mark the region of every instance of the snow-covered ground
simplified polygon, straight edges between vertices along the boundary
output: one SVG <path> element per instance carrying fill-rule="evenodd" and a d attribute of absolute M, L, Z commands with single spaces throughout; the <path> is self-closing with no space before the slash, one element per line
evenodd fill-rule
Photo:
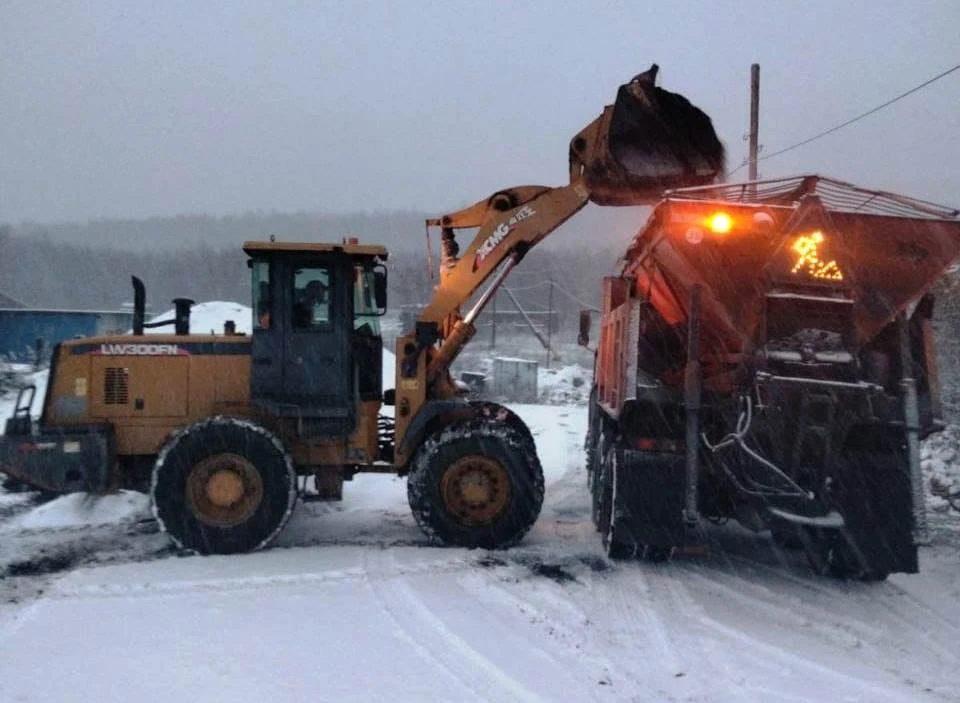
<path fill-rule="evenodd" d="M 677 558 L 668 565 L 607 562 L 590 521 L 581 450 L 585 407 L 515 406 L 532 428 L 548 479 L 543 516 L 520 546 L 504 553 L 429 547 L 407 510 L 404 481 L 386 476 L 359 476 L 346 487 L 343 503 L 301 505 L 274 548 L 262 553 L 230 557 L 177 557 L 161 536 L 142 528 L 139 510 L 100 511 L 93 522 L 117 522 L 79 530 L 76 519 L 49 521 L 53 502 L 7 516 L 0 546 L 9 573 L 0 586 L 0 701 L 100 701 L 535 700 L 874 701 L 956 700 L 960 685 L 960 534 L 937 513 L 934 544 L 922 552 L 922 573 L 871 585 L 815 579 L 799 555 L 775 550 L 766 538 L 734 528 L 712 529 L 707 556 Z M 77 518 L 79 499 L 60 499 L 62 512 Z"/>
<path fill-rule="evenodd" d="M 99 499 L 71 495 L 48 503 L 31 493 L 0 493 L 0 701 L 529 701 L 960 701 L 960 514 L 930 510 L 931 544 L 921 550 L 921 574 L 894 576 L 880 585 L 839 582 L 812 576 L 801 554 L 776 549 L 768 538 L 732 526 L 709 528 L 706 555 L 676 557 L 670 564 L 610 563 L 603 555 L 589 515 L 582 447 L 587 408 L 581 405 L 513 405 L 534 433 L 548 484 L 543 514 L 523 543 L 507 552 L 430 547 L 408 511 L 404 480 L 384 475 L 360 475 L 345 486 L 343 502 L 301 504 L 272 549 L 231 557 L 180 557 L 146 517 L 144 496 L 124 493 Z M 928 484 L 960 475 L 960 428 L 953 428 L 923 445 Z M 561 368 L 555 386 L 574 385 Z M 11 399 L 0 400 L 0 416 L 10 413 Z"/>

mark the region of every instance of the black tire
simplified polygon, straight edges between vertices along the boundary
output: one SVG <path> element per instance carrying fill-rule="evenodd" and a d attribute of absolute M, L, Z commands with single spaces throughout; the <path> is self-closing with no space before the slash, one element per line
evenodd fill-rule
<path fill-rule="evenodd" d="M 593 444 L 592 451 L 587 452 L 588 470 L 588 488 L 591 494 L 591 515 L 592 521 L 598 531 L 601 530 L 601 524 L 604 519 L 609 520 L 609 514 L 606 519 L 601 516 L 605 510 L 609 513 L 609 500 L 607 496 L 611 491 L 604 492 L 601 479 L 603 474 L 602 464 L 606 451 L 606 440 L 605 435 L 601 433 L 596 438 Z"/>
<path fill-rule="evenodd" d="M 643 550 L 642 556 L 643 560 L 652 563 L 664 563 L 669 562 L 672 558 L 674 551 L 674 547 L 659 547 L 647 545 Z"/>
<path fill-rule="evenodd" d="M 530 529 L 539 515 L 544 498 L 544 480 L 541 466 L 533 446 L 522 433 L 505 424 L 475 419 L 453 423 L 429 435 L 412 458 L 408 480 L 408 501 L 417 523 L 428 537 L 442 544 L 471 548 L 503 549 L 517 543 Z M 482 483 L 483 496 L 470 503 L 461 486 L 464 480 Z"/>
<path fill-rule="evenodd" d="M 787 527 L 775 527 L 770 529 L 772 541 L 778 546 L 787 550 L 801 550 L 804 546 L 802 541 L 796 531 Z"/>
<path fill-rule="evenodd" d="M 886 579 L 890 572 L 865 569 L 860 563 L 853 551 L 840 533 L 824 531 L 820 534 L 814 535 L 809 543 L 814 552 L 807 551 L 808 562 L 813 570 L 820 575 L 842 580 L 854 580 L 864 582 L 878 582 Z"/>
<path fill-rule="evenodd" d="M 599 474 L 594 481 L 597 516 L 597 526 L 605 553 L 611 559 L 618 560 L 634 558 L 637 553 L 637 546 L 631 537 L 627 538 L 623 533 L 623 525 L 618 524 L 616 517 L 616 486 L 619 463 L 622 461 L 620 451 L 612 440 L 605 439 L 603 456 L 599 464 Z"/>
<path fill-rule="evenodd" d="M 597 387 L 593 385 L 589 398 L 588 430 L 585 439 L 585 450 L 587 481 L 587 489 L 593 492 L 593 483 L 599 469 L 601 451 L 600 442 L 602 432 L 600 410 L 597 404 Z M 593 519 L 596 525 L 596 515 Z"/>
<path fill-rule="evenodd" d="M 179 547 L 203 554 L 225 554 L 247 552 L 264 547 L 280 532 L 292 513 L 297 494 L 297 482 L 292 462 L 278 439 L 267 430 L 247 420 L 223 416 L 215 416 L 186 427 L 172 436 L 160 451 L 153 469 L 151 488 L 154 514 L 160 526 Z M 231 488 L 237 486 L 241 492 L 231 503 L 210 498 L 211 487 L 220 476 L 226 476 Z"/>

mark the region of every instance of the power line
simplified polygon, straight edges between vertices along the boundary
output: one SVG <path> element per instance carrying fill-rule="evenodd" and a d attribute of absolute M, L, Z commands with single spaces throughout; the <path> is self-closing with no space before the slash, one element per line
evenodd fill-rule
<path fill-rule="evenodd" d="M 899 101 L 960 69 L 960 63 L 945 71 L 944 71 L 914 87 L 879 105 L 863 113 L 797 143 L 774 152 L 758 157 L 762 161 L 778 156 L 803 146 L 839 130 L 871 115 Z M 735 169 L 727 174 L 729 176 L 743 168 L 747 164 L 744 162 Z"/>

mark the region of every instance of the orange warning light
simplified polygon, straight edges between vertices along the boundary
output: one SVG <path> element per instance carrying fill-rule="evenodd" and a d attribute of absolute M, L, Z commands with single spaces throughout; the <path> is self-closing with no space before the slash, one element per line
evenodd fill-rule
<path fill-rule="evenodd" d="M 843 280 L 843 274 L 835 260 L 825 261 L 821 259 L 818 248 L 826 239 L 820 230 L 798 237 L 791 248 L 798 256 L 796 262 L 791 271 L 795 274 L 802 272 L 814 278 L 824 280 Z"/>
<path fill-rule="evenodd" d="M 730 215 L 724 212 L 715 212 L 707 219 L 706 223 L 710 230 L 716 234 L 726 234 L 731 231 L 733 224 L 733 220 Z"/>

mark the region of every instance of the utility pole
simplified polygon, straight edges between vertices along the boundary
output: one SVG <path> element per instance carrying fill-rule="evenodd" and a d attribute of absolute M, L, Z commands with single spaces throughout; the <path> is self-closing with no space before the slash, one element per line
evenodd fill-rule
<path fill-rule="evenodd" d="M 551 359 L 551 352 L 553 309 L 553 286 L 552 273 L 549 282 L 548 308 L 547 325 L 547 340 L 546 363 L 547 368 L 550 369 Z"/>
<path fill-rule="evenodd" d="M 758 132 L 759 110 L 759 92 L 760 70 L 759 64 L 755 63 L 751 65 L 751 80 L 750 87 L 751 91 L 750 110 L 749 153 L 748 155 L 749 175 L 749 181 L 756 181 L 758 177 Z"/>

